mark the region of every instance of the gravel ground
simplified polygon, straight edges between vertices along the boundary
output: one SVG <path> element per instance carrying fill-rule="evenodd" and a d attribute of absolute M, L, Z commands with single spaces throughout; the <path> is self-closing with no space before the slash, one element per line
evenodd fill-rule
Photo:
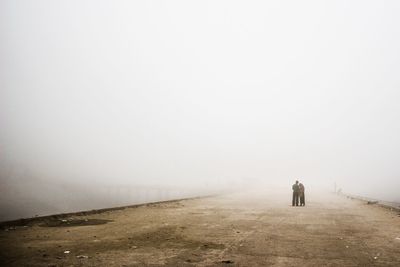
<path fill-rule="evenodd" d="M 376 205 L 368 205 L 364 202 L 330 194 L 308 194 L 306 207 L 290 207 L 290 193 L 268 192 L 249 192 L 244 193 L 153 204 L 99 212 L 47 217 L 25 222 L 24 225 L 5 225 L 0 232 L 0 266 L 298 266 L 400 266 L 400 219 L 398 211 L 383 208 Z"/>

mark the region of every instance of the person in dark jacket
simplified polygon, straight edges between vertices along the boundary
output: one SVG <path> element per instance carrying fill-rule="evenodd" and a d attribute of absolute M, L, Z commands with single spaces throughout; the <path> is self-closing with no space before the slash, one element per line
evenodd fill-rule
<path fill-rule="evenodd" d="M 299 194 L 300 202 L 300 206 L 305 206 L 305 188 L 303 184 L 301 183 L 299 183 Z"/>
<path fill-rule="evenodd" d="M 292 202 L 292 206 L 298 206 L 299 204 L 299 192 L 300 190 L 299 185 L 297 180 L 294 185 L 293 183 L 292 189 L 293 191 Z"/>

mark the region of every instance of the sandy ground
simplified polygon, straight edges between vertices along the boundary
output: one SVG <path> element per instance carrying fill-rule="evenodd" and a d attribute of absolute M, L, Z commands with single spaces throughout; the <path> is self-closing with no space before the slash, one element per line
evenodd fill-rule
<path fill-rule="evenodd" d="M 97 214 L 48 218 L 30 223 L 26 226 L 8 227 L 0 231 L 0 266 L 6 266 L 400 266 L 400 212 L 330 194 L 320 195 L 307 195 L 307 205 L 303 207 L 290 207 L 290 196 L 277 193 L 249 193 L 237 194 L 156 204 L 105 212 Z"/>

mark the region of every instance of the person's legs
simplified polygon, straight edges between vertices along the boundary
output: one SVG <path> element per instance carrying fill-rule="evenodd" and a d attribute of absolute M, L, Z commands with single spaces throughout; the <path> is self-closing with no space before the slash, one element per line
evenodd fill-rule
<path fill-rule="evenodd" d="M 299 194 L 297 193 L 295 193 L 295 205 L 298 206 L 299 204 Z"/>
<path fill-rule="evenodd" d="M 293 192 L 292 197 L 292 206 L 295 206 L 295 200 L 296 196 L 295 192 Z"/>

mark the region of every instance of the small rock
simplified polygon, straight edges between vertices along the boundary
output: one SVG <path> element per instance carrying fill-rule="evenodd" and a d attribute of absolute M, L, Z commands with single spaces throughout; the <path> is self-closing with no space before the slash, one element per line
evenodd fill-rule
<path fill-rule="evenodd" d="M 138 247 L 136 246 L 131 246 L 132 249 L 136 249 Z"/>
<path fill-rule="evenodd" d="M 230 264 L 235 263 L 231 260 L 222 260 L 221 262 L 226 264 Z"/>
<path fill-rule="evenodd" d="M 89 257 L 85 255 L 79 255 L 77 256 L 76 257 L 76 258 L 83 259 L 88 259 Z"/>
<path fill-rule="evenodd" d="M 375 261 L 377 259 L 379 258 L 376 256 L 374 256 Z"/>
<path fill-rule="evenodd" d="M 71 251 L 68 250 L 64 251 L 64 254 L 69 254 L 70 252 Z"/>

